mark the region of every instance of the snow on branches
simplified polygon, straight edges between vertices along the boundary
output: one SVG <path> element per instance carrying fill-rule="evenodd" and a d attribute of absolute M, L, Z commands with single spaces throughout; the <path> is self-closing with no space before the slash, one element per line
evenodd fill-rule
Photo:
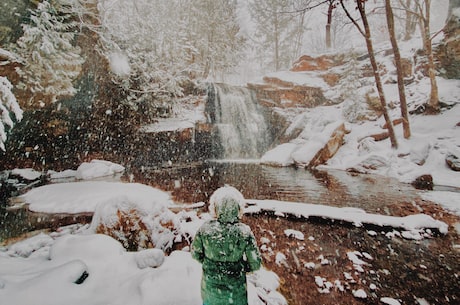
<path fill-rule="evenodd" d="M 29 91 L 33 94 L 34 98 L 30 103 L 39 102 L 55 102 L 58 97 L 74 95 L 75 91 L 72 82 L 80 73 L 83 60 L 80 55 L 80 49 L 73 44 L 76 32 L 77 23 L 72 20 L 72 14 L 68 13 L 64 6 L 53 6 L 48 1 L 44 1 L 38 4 L 37 9 L 31 11 L 30 22 L 23 24 L 24 35 L 17 41 L 17 53 L 24 61 L 24 67 L 17 68 L 17 72 L 21 77 L 21 82 L 19 88 Z"/>
<path fill-rule="evenodd" d="M 17 121 L 21 121 L 23 112 L 18 104 L 16 99 L 12 91 L 12 85 L 6 77 L 0 76 L 0 148 L 5 151 L 5 146 L 4 144 L 7 138 L 7 128 L 13 128 L 14 123 L 11 117 L 13 113 Z"/>

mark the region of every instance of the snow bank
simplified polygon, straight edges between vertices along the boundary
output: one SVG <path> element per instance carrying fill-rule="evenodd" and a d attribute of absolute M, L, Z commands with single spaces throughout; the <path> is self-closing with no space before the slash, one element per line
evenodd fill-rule
<path fill-rule="evenodd" d="M 403 217 L 388 216 L 368 213 L 361 209 L 355 208 L 340 208 L 328 206 L 312 204 L 291 202 L 287 202 L 272 200 L 248 200 L 250 206 L 246 209 L 245 213 L 257 213 L 261 211 L 270 211 L 280 216 L 287 214 L 308 218 L 313 217 L 320 217 L 326 219 L 348 222 L 360 227 L 364 224 L 370 224 L 385 227 L 401 228 L 411 233 L 406 235 L 409 238 L 418 238 L 423 229 L 435 229 L 444 234 L 448 233 L 448 225 L 444 222 L 433 219 L 431 216 L 424 214 L 411 215 Z"/>
<path fill-rule="evenodd" d="M 66 234 L 54 236 L 55 240 L 42 245 L 41 251 L 37 251 L 26 259 L 17 256 L 12 246 L 8 249 L 0 251 L 0 299 L 6 304 L 60 305 L 65 304 L 119 304 L 142 305 L 146 304 L 166 305 L 170 304 L 201 305 L 200 285 L 201 277 L 201 265 L 191 258 L 190 252 L 174 251 L 167 257 L 159 250 L 151 249 L 138 252 L 128 252 L 116 241 L 108 236 L 96 234 L 84 234 L 80 233 L 73 235 Z M 272 272 L 263 269 L 248 277 L 249 305 L 260 305 L 260 298 L 270 301 L 272 305 L 285 305 L 287 300 L 275 290 L 279 287 L 279 278 Z M 23 245 L 34 240 L 23 240 Z"/>
<path fill-rule="evenodd" d="M 53 184 L 42 186 L 34 189 L 19 197 L 28 205 L 30 210 L 35 212 L 54 213 L 74 213 L 95 212 L 97 205 L 108 202 L 121 200 L 119 198 L 124 198 L 148 209 L 153 206 L 158 205 L 173 206 L 169 194 L 146 185 L 135 183 L 109 182 L 102 181 L 80 182 Z"/>

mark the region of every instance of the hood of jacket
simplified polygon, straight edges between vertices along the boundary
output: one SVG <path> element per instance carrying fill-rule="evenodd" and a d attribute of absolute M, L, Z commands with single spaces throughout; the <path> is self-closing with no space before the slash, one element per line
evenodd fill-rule
<path fill-rule="evenodd" d="M 220 188 L 215 191 L 210 198 L 210 203 L 209 208 L 211 216 L 215 217 L 220 223 L 233 223 L 238 222 L 242 215 L 244 209 L 245 201 L 244 197 L 238 190 L 233 187 L 227 185 Z"/>
<path fill-rule="evenodd" d="M 234 198 L 228 197 L 224 197 L 224 198 L 215 204 L 215 210 L 217 218 L 218 221 L 222 223 L 235 223 L 239 221 L 240 215 L 240 204 Z"/>

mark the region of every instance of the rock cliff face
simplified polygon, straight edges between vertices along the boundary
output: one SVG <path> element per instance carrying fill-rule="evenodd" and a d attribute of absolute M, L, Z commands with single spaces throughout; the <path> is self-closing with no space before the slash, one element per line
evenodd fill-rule
<path fill-rule="evenodd" d="M 460 79 L 460 15 L 452 14 L 448 20 L 446 25 L 444 29 L 445 38 L 442 44 L 438 48 L 436 52 L 436 56 L 439 61 L 440 68 L 444 71 L 443 73 L 445 77 L 453 79 Z"/>
<path fill-rule="evenodd" d="M 263 105 L 269 107 L 278 107 L 283 108 L 296 107 L 305 107 L 312 108 L 326 103 L 327 101 L 320 88 L 306 85 L 298 85 L 292 82 L 284 81 L 274 77 L 263 77 L 264 83 L 262 84 L 248 84 L 249 88 L 254 90 L 259 101 Z"/>
<path fill-rule="evenodd" d="M 260 103 L 265 106 L 270 107 L 278 107 L 282 108 L 297 107 L 304 107 L 311 108 L 326 104 L 329 102 L 324 96 L 321 88 L 317 83 L 322 82 L 330 86 L 335 86 L 341 77 L 335 73 L 331 72 L 331 68 L 338 66 L 343 64 L 343 56 L 328 56 L 324 55 L 316 58 L 306 55 L 302 55 L 292 66 L 290 72 L 307 73 L 315 72 L 315 80 L 310 83 L 304 83 L 300 84 L 293 81 L 289 81 L 272 76 L 265 76 L 262 83 L 252 83 L 248 84 L 249 88 L 254 90 Z"/>

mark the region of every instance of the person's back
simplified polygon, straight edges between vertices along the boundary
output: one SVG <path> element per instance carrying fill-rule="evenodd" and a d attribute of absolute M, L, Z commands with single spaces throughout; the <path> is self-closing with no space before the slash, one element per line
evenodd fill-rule
<path fill-rule="evenodd" d="M 254 271 L 260 268 L 261 260 L 254 236 L 249 226 L 239 222 L 244 198 L 237 190 L 231 187 L 224 187 L 219 189 L 211 196 L 210 205 L 211 214 L 215 214 L 217 219 L 208 221 L 201 226 L 196 235 L 192 244 L 192 256 L 202 263 L 203 271 L 202 288 L 202 297 L 205 305 L 218 305 L 222 304 L 247 305 L 246 273 Z"/>

